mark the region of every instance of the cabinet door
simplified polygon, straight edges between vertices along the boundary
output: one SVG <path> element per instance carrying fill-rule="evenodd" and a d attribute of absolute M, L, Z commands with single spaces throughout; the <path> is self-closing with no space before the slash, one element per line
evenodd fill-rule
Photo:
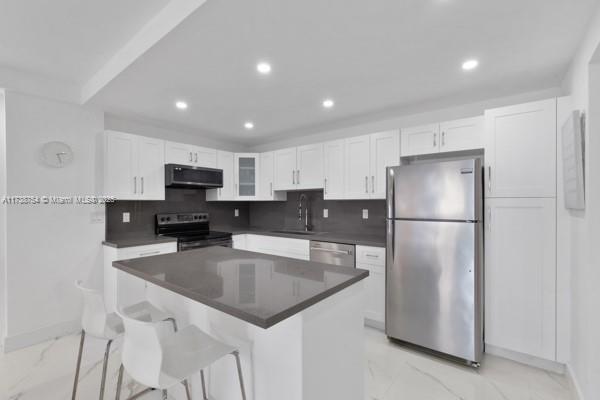
<path fill-rule="evenodd" d="M 296 151 L 297 157 L 297 168 L 296 183 L 298 189 L 314 189 L 323 188 L 323 145 L 321 143 L 297 147 Z"/>
<path fill-rule="evenodd" d="M 370 135 L 349 138 L 345 140 L 345 159 L 344 166 L 345 174 L 344 179 L 345 191 L 345 198 L 350 199 L 363 199 L 370 198 L 369 187 L 370 165 Z"/>
<path fill-rule="evenodd" d="M 210 168 L 217 168 L 217 150 L 203 147 L 193 146 L 194 165 L 198 166 Z"/>
<path fill-rule="evenodd" d="M 504 198 L 506 199 L 489 199 L 486 204 L 485 265 L 485 319 L 486 343 L 498 347 L 550 360 L 555 360 L 556 326 L 555 328 L 556 272 L 556 240 L 555 199 L 534 199 Z"/>
<path fill-rule="evenodd" d="M 268 152 L 260 154 L 259 197 L 262 200 L 272 200 L 274 197 L 273 187 L 274 171 L 274 157 L 273 152 Z"/>
<path fill-rule="evenodd" d="M 165 145 L 165 156 L 164 154 L 165 163 L 171 164 L 194 165 L 194 154 L 192 148 L 192 146 L 185 144 L 173 142 L 166 142 Z"/>
<path fill-rule="evenodd" d="M 385 320 L 385 267 L 366 264 L 357 264 L 357 268 L 365 269 L 369 271 L 369 275 L 365 282 L 366 295 L 365 298 L 365 315 L 366 323 L 377 328 L 384 328 Z"/>
<path fill-rule="evenodd" d="M 386 199 L 386 167 L 400 165 L 400 144 L 399 131 L 389 131 L 377 133 L 370 135 L 370 161 L 371 165 L 370 170 L 371 174 L 370 179 L 370 190 L 371 198 L 376 199 Z"/>
<path fill-rule="evenodd" d="M 156 139 L 144 137 L 138 137 L 138 143 L 139 187 L 140 198 L 146 200 L 165 200 L 165 180 L 164 163 L 165 146 L 164 141 Z"/>
<path fill-rule="evenodd" d="M 218 151 L 217 154 L 217 168 L 222 169 L 223 171 L 223 188 L 207 190 L 207 200 L 234 200 L 234 183 L 235 179 L 234 174 L 234 154 L 230 152 Z"/>
<path fill-rule="evenodd" d="M 290 148 L 279 150 L 274 152 L 275 167 L 274 174 L 274 190 L 292 190 L 296 188 L 296 148 Z"/>
<path fill-rule="evenodd" d="M 236 153 L 234 156 L 235 161 L 234 178 L 234 197 L 237 199 L 249 200 L 258 198 L 258 171 L 259 155 L 255 153 Z"/>
<path fill-rule="evenodd" d="M 130 134 L 112 131 L 108 131 L 105 137 L 105 153 L 104 157 L 105 169 L 105 174 L 104 178 L 106 195 L 113 196 L 120 200 L 135 199 L 139 198 L 139 190 L 138 163 L 138 154 L 137 137 Z"/>
<path fill-rule="evenodd" d="M 401 146 L 400 150 L 402 156 L 406 156 L 436 153 L 439 151 L 439 124 L 431 124 L 422 126 L 407 128 L 403 128 L 401 131 Z"/>
<path fill-rule="evenodd" d="M 487 197 L 556 197 L 556 99 L 552 99 L 485 111 L 485 139 L 486 183 L 485 192 Z"/>
<path fill-rule="evenodd" d="M 344 140 L 337 140 L 335 141 L 328 142 L 323 145 L 324 184 L 324 199 L 328 200 L 335 199 L 344 199 Z"/>
<path fill-rule="evenodd" d="M 440 123 L 440 152 L 459 151 L 483 148 L 484 126 L 484 117 L 475 117 Z"/>

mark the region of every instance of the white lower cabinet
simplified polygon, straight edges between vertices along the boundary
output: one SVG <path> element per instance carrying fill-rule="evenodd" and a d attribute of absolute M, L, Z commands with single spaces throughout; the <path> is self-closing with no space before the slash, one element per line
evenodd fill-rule
<path fill-rule="evenodd" d="M 235 249 L 243 250 L 247 250 L 246 243 L 246 239 L 247 235 L 245 234 L 240 234 L 236 235 L 232 235 L 232 247 Z"/>
<path fill-rule="evenodd" d="M 356 246 L 356 267 L 370 271 L 368 276 L 365 281 L 366 294 L 365 299 L 365 323 L 370 326 L 380 329 L 384 329 L 385 325 L 385 248 L 361 246 Z"/>
<path fill-rule="evenodd" d="M 495 198 L 486 200 L 485 265 L 485 341 L 487 345 L 552 361 L 556 359 L 556 209 L 555 198 Z"/>
<path fill-rule="evenodd" d="M 309 244 L 308 240 L 288 238 L 268 236 L 248 234 L 245 242 L 246 250 L 261 253 L 286 257 L 304 260 L 309 260 L 310 256 Z"/>
<path fill-rule="evenodd" d="M 104 294 L 106 307 L 109 312 L 114 312 L 117 306 L 125 306 L 146 300 L 146 296 L 145 292 L 146 284 L 143 280 L 121 271 L 111 266 L 114 261 L 152 256 L 177 252 L 177 243 L 175 242 L 120 248 L 104 245 Z"/>

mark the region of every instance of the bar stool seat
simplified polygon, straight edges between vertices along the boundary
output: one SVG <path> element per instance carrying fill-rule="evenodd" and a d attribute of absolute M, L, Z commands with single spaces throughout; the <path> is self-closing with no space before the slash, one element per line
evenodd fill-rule
<path fill-rule="evenodd" d="M 132 317 L 126 309 L 120 309 L 116 312 L 123 321 L 125 328 L 122 356 L 122 363 L 119 373 L 116 400 L 120 399 L 122 380 L 124 371 L 137 382 L 150 388 L 162 390 L 163 399 L 167 399 L 167 390 L 178 384 L 184 384 L 188 399 L 192 399 L 187 381 L 193 374 L 200 372 L 204 399 L 208 399 L 207 395 L 203 370 L 216 361 L 230 354 L 235 358 L 242 400 L 246 398 L 238 349 L 217 340 L 194 326 L 189 326 L 179 331 L 174 320 L 171 324 L 158 321 L 150 321 L 143 317 Z"/>

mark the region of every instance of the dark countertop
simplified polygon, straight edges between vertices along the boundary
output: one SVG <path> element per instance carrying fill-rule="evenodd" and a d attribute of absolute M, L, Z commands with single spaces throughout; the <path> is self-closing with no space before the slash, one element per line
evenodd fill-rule
<path fill-rule="evenodd" d="M 102 244 L 110 247 L 121 248 L 166 243 L 177 243 L 177 238 L 161 236 L 140 232 L 133 232 L 126 235 L 122 235 L 117 237 L 112 237 L 103 241 Z"/>
<path fill-rule="evenodd" d="M 221 247 L 210 247 L 189 251 L 113 262 L 113 266 L 147 281 L 262 328 L 268 328 L 287 318 L 292 316 L 351 285 L 367 277 L 370 273 L 365 270 L 324 264 Z"/>
<path fill-rule="evenodd" d="M 259 235 L 281 237 L 339 243 L 378 247 L 386 247 L 386 239 L 385 235 L 378 235 L 355 233 L 325 232 L 316 232 L 311 235 L 291 233 L 275 232 L 259 228 L 231 229 L 215 229 L 216 230 L 225 230 L 235 235 L 238 234 L 254 234 Z"/>

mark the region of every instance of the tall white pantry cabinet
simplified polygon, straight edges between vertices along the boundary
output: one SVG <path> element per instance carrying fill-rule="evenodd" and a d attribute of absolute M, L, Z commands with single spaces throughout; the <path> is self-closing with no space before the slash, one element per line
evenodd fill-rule
<path fill-rule="evenodd" d="M 556 361 L 556 167 L 557 104 L 556 99 L 535 102 L 489 110 L 485 114 L 485 216 L 485 332 L 486 352 L 507 351 L 551 361 Z"/>

